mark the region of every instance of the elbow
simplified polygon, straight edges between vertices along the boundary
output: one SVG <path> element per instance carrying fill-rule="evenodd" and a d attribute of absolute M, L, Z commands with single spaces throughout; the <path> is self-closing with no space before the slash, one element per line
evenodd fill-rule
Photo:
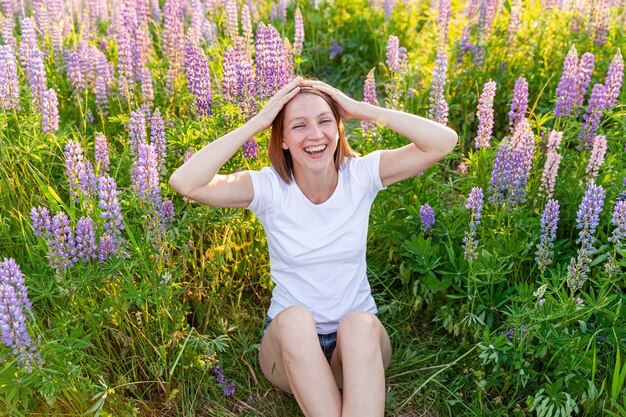
<path fill-rule="evenodd" d="M 455 148 L 458 142 L 458 134 L 453 130 L 448 128 L 449 132 L 446 136 L 445 143 L 446 143 L 445 154 L 446 155 L 450 154 Z"/>
<path fill-rule="evenodd" d="M 178 171 L 176 171 L 170 176 L 169 181 L 169 185 L 178 193 L 184 196 L 187 196 L 188 192 L 183 185 L 183 182 Z"/>

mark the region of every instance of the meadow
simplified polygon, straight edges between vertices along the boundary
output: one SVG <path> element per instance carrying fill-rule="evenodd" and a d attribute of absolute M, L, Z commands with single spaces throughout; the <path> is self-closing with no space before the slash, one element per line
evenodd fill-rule
<path fill-rule="evenodd" d="M 166 180 L 195 151 L 245 122 L 294 74 L 320 79 L 361 100 L 418 114 L 449 126 L 459 133 L 459 144 L 450 156 L 418 177 L 393 185 L 379 194 L 371 211 L 368 242 L 368 273 L 381 320 L 389 331 L 394 351 L 387 375 L 386 407 L 388 416 L 626 416 L 626 94 L 623 87 L 626 5 L 625 0 L 337 0 L 333 1 L 285 0 L 1 0 L 0 5 L 0 245 L 0 414 L 11 416 L 300 416 L 295 399 L 267 383 L 259 369 L 257 350 L 272 287 L 265 235 L 259 221 L 247 210 L 202 207 L 175 194 Z M 405 144 L 407 140 L 382 127 L 348 120 L 346 124 L 350 145 L 361 154 Z M 250 139 L 223 171 L 258 169 L 269 164 L 266 149 L 269 133 Z"/>

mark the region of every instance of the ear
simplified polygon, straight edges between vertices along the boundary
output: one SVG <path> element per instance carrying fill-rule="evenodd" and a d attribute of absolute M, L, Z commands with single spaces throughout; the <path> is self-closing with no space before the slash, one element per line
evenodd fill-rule
<path fill-rule="evenodd" d="M 282 147 L 284 150 L 288 150 L 289 149 L 288 146 L 284 140 L 282 140 Z"/>

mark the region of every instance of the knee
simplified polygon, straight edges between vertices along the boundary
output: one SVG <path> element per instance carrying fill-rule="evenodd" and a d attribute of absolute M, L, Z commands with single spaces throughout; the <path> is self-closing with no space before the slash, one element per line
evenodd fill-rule
<path fill-rule="evenodd" d="M 302 306 L 295 305 L 285 309 L 275 316 L 272 323 L 275 327 L 277 333 L 282 340 L 296 338 L 306 332 L 315 332 L 315 321 L 313 315 L 309 310 Z"/>
<path fill-rule="evenodd" d="M 381 333 L 383 328 L 379 320 L 374 314 L 363 311 L 353 311 L 346 314 L 340 321 L 338 329 L 338 342 L 349 348 L 368 349 L 372 348 L 376 349 L 380 347 Z"/>

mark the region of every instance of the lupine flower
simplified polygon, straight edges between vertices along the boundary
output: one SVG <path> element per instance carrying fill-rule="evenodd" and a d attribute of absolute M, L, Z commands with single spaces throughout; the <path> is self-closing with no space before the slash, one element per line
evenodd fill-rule
<path fill-rule="evenodd" d="M 549 199 L 551 198 L 555 188 L 556 180 L 562 156 L 558 152 L 563 136 L 563 132 L 552 130 L 548 136 L 547 155 L 541 179 L 541 184 L 539 188 L 539 194 L 543 196 L 544 195 Z"/>
<path fill-rule="evenodd" d="M 584 100 L 584 96 L 587 91 L 593 71 L 595 63 L 595 58 L 593 54 L 586 52 L 588 53 L 583 54 L 578 65 L 578 76 L 576 94 L 574 98 L 573 106 L 576 107 L 581 106 Z"/>
<path fill-rule="evenodd" d="M 183 10 L 182 11 L 183 3 L 179 0 L 166 0 L 163 12 L 164 18 L 163 41 L 163 55 L 168 58 L 170 64 L 166 76 L 166 93 L 168 96 L 174 93 L 174 81 L 182 69 L 184 60 L 185 42 L 184 33 Z"/>
<path fill-rule="evenodd" d="M 277 30 L 271 25 L 265 25 L 261 22 L 257 28 L 256 39 L 256 72 L 261 98 L 267 98 L 271 97 L 284 85 L 290 81 L 290 76 L 286 72 L 288 68 L 292 68 L 293 64 L 288 62 L 289 58 L 283 42 Z"/>
<path fill-rule="evenodd" d="M 130 150 L 131 154 L 134 155 L 140 143 L 146 143 L 147 138 L 146 127 L 146 123 L 145 116 L 143 112 L 139 110 L 131 111 L 129 124 Z"/>
<path fill-rule="evenodd" d="M 599 46 L 603 46 L 606 42 L 608 35 L 609 16 L 610 10 L 608 1 L 602 1 L 597 5 L 593 5 L 600 8 L 596 12 L 597 17 L 594 22 L 595 29 L 594 44 Z"/>
<path fill-rule="evenodd" d="M 134 72 L 135 74 L 134 65 L 135 65 L 133 48 L 134 44 L 131 38 L 132 34 L 131 33 L 132 28 L 127 26 L 126 24 L 120 24 L 117 29 L 118 57 L 118 91 L 119 95 L 128 101 L 131 99 L 134 88 Z M 124 7 L 122 13 L 122 20 L 124 21 L 130 19 L 130 17 L 123 17 L 130 12 L 127 7 Z"/>
<path fill-rule="evenodd" d="M 420 207 L 419 214 L 423 229 L 424 234 L 428 234 L 434 225 L 435 223 L 435 213 L 433 208 L 429 204 L 425 204 Z"/>
<path fill-rule="evenodd" d="M 30 67 L 32 50 L 38 50 L 37 37 L 34 22 L 32 18 L 28 17 L 21 20 L 21 40 L 19 50 L 19 56 L 21 64 L 28 82 L 30 83 L 29 76 L 30 78 Z"/>
<path fill-rule="evenodd" d="M 598 128 L 603 111 L 607 108 L 607 97 L 605 87 L 601 84 L 595 84 L 593 88 L 585 114 L 583 116 L 583 122 L 581 125 L 579 133 L 579 146 L 581 149 L 588 150 L 592 147 L 594 137 Z"/>
<path fill-rule="evenodd" d="M 338 43 L 335 39 L 331 39 L 331 51 L 330 49 L 329 59 L 333 59 L 338 56 L 342 55 L 344 50 L 343 46 Z"/>
<path fill-rule="evenodd" d="M 286 12 L 287 6 L 287 0 L 278 0 L 278 8 L 277 13 L 278 11 L 278 17 L 282 22 L 286 22 L 287 10 Z"/>
<path fill-rule="evenodd" d="M 239 27 L 237 9 L 237 4 L 236 0 L 226 0 L 224 7 L 226 11 L 226 22 L 227 32 L 231 40 L 234 41 L 239 35 Z"/>
<path fill-rule="evenodd" d="M 625 242 L 621 242 L 626 239 L 626 200 L 621 201 L 616 201 L 612 215 L 611 224 L 615 227 L 609 240 L 612 243 L 618 247 L 616 248 L 622 248 Z"/>
<path fill-rule="evenodd" d="M 295 27 L 294 42 L 293 50 L 294 56 L 300 56 L 303 48 L 304 32 L 304 28 L 303 17 L 300 8 L 296 8 L 294 19 L 295 23 Z"/>
<path fill-rule="evenodd" d="M 237 96 L 237 102 L 242 113 L 242 117 L 246 119 L 256 112 L 257 106 L 255 98 L 257 94 L 257 87 L 256 78 L 251 59 L 246 56 L 237 62 L 236 68 L 237 78 L 237 88 L 236 92 Z M 241 44 L 241 48 L 243 48 L 244 44 Z"/>
<path fill-rule="evenodd" d="M 544 299 L 545 292 L 548 286 L 548 284 L 544 284 L 538 288 L 533 294 L 537 299 L 537 303 L 541 306 L 545 303 L 545 297 Z"/>
<path fill-rule="evenodd" d="M 48 255 L 50 266 L 54 269 L 60 270 L 73 266 L 73 261 L 76 251 L 74 243 L 74 234 L 70 225 L 70 221 L 65 213 L 59 212 L 51 219 L 47 242 L 48 244 Z"/>
<path fill-rule="evenodd" d="M 42 98 L 42 129 L 43 133 L 55 133 L 58 129 L 59 120 L 58 105 L 58 101 L 56 91 L 50 87 L 44 94 Z"/>
<path fill-rule="evenodd" d="M 28 310 L 32 310 L 32 304 L 27 293 L 28 290 L 25 284 L 24 277 L 19 266 L 13 258 L 4 258 L 4 262 L 0 262 L 0 284 L 8 285 L 14 288 L 17 300 L 24 309 Z"/>
<path fill-rule="evenodd" d="M 224 377 L 222 368 L 220 365 L 216 365 L 213 372 L 217 383 L 221 388 L 224 396 L 233 396 L 235 393 L 235 387 L 233 381 L 229 381 Z"/>
<path fill-rule="evenodd" d="M 278 12 L 276 6 L 276 5 L 273 1 L 270 5 L 270 21 L 273 22 L 277 20 L 278 20 Z"/>
<path fill-rule="evenodd" d="M 194 152 L 193 148 L 190 147 L 186 152 L 183 158 L 183 161 L 186 162 L 193 156 L 195 152 Z"/>
<path fill-rule="evenodd" d="M 50 222 L 51 220 L 49 210 L 45 207 L 37 206 L 39 207 L 33 207 L 30 212 L 30 216 L 33 229 L 35 237 L 44 237 L 50 228 Z"/>
<path fill-rule="evenodd" d="M 521 19 L 520 19 L 522 4 L 522 0 L 513 0 L 511 5 L 509 25 L 508 26 L 508 39 L 510 45 L 516 36 L 519 30 Z"/>
<path fill-rule="evenodd" d="M 165 174 L 166 144 L 166 139 L 164 123 L 159 109 L 157 107 L 150 119 L 150 139 L 151 137 L 150 143 L 154 145 L 158 163 L 158 170 L 161 176 Z"/>
<path fill-rule="evenodd" d="M 524 77 L 519 77 L 515 84 L 513 96 L 510 107 L 510 110 L 508 114 L 510 122 L 509 125 L 512 131 L 514 130 L 518 122 L 524 118 L 527 110 L 528 102 L 528 84 Z"/>
<path fill-rule="evenodd" d="M 378 102 L 376 92 L 376 85 L 374 75 L 375 68 L 372 68 L 369 72 L 364 83 L 364 97 L 363 101 L 367 103 L 372 104 L 378 106 Z M 361 124 L 362 130 L 365 135 L 373 135 L 375 132 L 376 124 L 373 122 L 368 122 L 362 119 Z"/>
<path fill-rule="evenodd" d="M 208 60 L 204 52 L 188 38 L 185 50 L 185 62 L 187 81 L 189 91 L 195 96 L 195 108 L 198 115 L 207 116 L 212 113 L 212 100 L 211 79 Z"/>
<path fill-rule="evenodd" d="M 150 206 L 160 202 L 159 174 L 158 173 L 158 160 L 154 146 L 146 143 L 140 143 L 137 149 L 137 154 L 131 169 L 132 185 L 135 192 L 139 198 Z"/>
<path fill-rule="evenodd" d="M 12 18 L 5 18 L 2 23 L 2 27 L 1 32 L 4 46 L 10 46 L 12 54 L 14 52 L 17 44 L 16 39 L 14 35 L 14 22 Z"/>
<path fill-rule="evenodd" d="M 593 145 L 592 150 L 585 173 L 587 177 L 587 181 L 593 184 L 598 174 L 599 168 L 602 164 L 604 162 L 607 149 L 607 141 L 605 135 L 596 135 L 593 141 Z"/>
<path fill-rule="evenodd" d="M 92 258 L 96 257 L 95 251 L 96 243 L 94 227 L 92 219 L 88 217 L 81 217 L 77 223 L 75 231 L 75 239 L 76 253 L 73 262 L 75 263 L 79 260 L 87 262 Z"/>
<path fill-rule="evenodd" d="M 70 139 L 65 146 L 64 156 L 65 156 L 66 175 L 68 180 L 70 194 L 74 201 L 78 201 L 78 190 L 81 190 L 86 196 L 90 196 L 95 186 L 95 174 L 91 165 L 84 159 L 84 155 L 82 147 L 79 143 Z"/>
<path fill-rule="evenodd" d="M 384 0 L 384 14 L 385 20 L 389 21 L 395 5 L 395 0 Z"/>
<path fill-rule="evenodd" d="M 490 201 L 494 204 L 500 204 L 504 203 L 506 209 L 510 210 L 514 209 L 519 202 L 524 202 L 526 198 L 526 187 L 532 165 L 532 158 L 534 151 L 534 136 L 527 119 L 523 119 L 517 125 L 512 137 L 508 137 L 503 140 L 500 145 L 494 163 L 490 183 Z"/>
<path fill-rule="evenodd" d="M 433 75 L 429 99 L 430 103 L 428 118 L 444 125 L 447 125 L 448 121 L 448 104 L 445 98 L 445 88 L 447 67 L 448 61 L 446 51 L 440 50 L 437 54 Z"/>
<path fill-rule="evenodd" d="M 118 194 L 119 194 L 115 180 L 111 177 L 107 175 L 98 177 L 98 198 L 99 196 L 98 206 L 101 211 L 100 214 L 100 218 L 104 220 L 103 228 L 108 233 L 116 240 L 121 235 L 121 231 L 124 229 L 123 220 L 120 203 L 118 199 Z"/>
<path fill-rule="evenodd" d="M 106 136 L 98 131 L 95 138 L 95 156 L 96 166 L 99 174 L 103 173 L 108 172 L 110 163 L 108 146 L 108 142 Z"/>
<path fill-rule="evenodd" d="M 462 161 L 457 167 L 457 172 L 462 175 L 467 175 L 469 172 L 469 168 L 466 162 L 464 161 Z"/>
<path fill-rule="evenodd" d="M 475 142 L 475 149 L 486 148 L 490 147 L 490 139 L 492 134 L 494 119 L 494 112 L 493 108 L 496 89 L 496 84 L 494 81 L 490 81 L 484 84 L 482 95 L 479 100 L 477 116 L 479 121 L 478 132 Z"/>
<path fill-rule="evenodd" d="M 81 61 L 78 52 L 66 49 L 63 53 L 67 76 L 72 86 L 74 94 L 79 94 L 83 92 L 85 88 L 85 81 L 83 76 L 83 72 L 81 66 Z"/>
<path fill-rule="evenodd" d="M 154 94 L 152 76 L 150 71 L 147 67 L 142 67 L 141 70 L 141 81 L 140 79 L 143 103 L 150 107 L 151 107 L 154 99 Z"/>
<path fill-rule="evenodd" d="M 237 83 L 238 79 L 237 72 L 237 63 L 243 58 L 240 54 L 240 50 L 232 46 L 228 46 L 224 52 L 222 64 L 223 66 L 223 76 L 222 85 L 224 98 L 229 101 L 234 103 L 236 101 L 237 91 Z"/>
<path fill-rule="evenodd" d="M 437 33 L 438 37 L 438 51 L 443 51 L 447 43 L 449 25 L 450 13 L 450 0 L 439 0 L 438 3 Z"/>
<path fill-rule="evenodd" d="M 243 151 L 244 153 L 245 158 L 250 159 L 257 158 L 258 156 L 258 146 L 257 141 L 254 139 L 256 138 L 252 138 L 245 142 Z"/>
<path fill-rule="evenodd" d="M 478 240 L 476 239 L 477 231 L 477 227 L 480 223 L 482 208 L 483 208 L 484 194 L 482 188 L 477 187 L 473 187 L 468 196 L 465 206 L 466 208 L 471 210 L 471 214 L 469 226 L 469 230 L 465 232 L 463 241 L 464 245 L 464 255 L 466 260 L 473 260 L 477 259 L 477 254 Z"/>
<path fill-rule="evenodd" d="M 109 258 L 109 257 L 118 253 L 115 237 L 106 232 L 100 236 L 98 244 L 98 256 L 100 263 L 105 263 Z"/>
<path fill-rule="evenodd" d="M 560 206 L 558 201 L 550 199 L 547 202 L 541 217 L 541 232 L 540 241 L 537 245 L 537 250 L 535 259 L 541 272 L 544 272 L 548 265 L 552 264 L 552 250 L 558 225 Z"/>
<path fill-rule="evenodd" d="M 565 117 L 569 116 L 572 110 L 578 90 L 578 81 L 579 77 L 578 64 L 578 54 L 575 46 L 572 46 L 564 61 L 563 71 L 556 91 L 557 101 L 554 112 L 555 116 L 560 117 Z"/>
<path fill-rule="evenodd" d="M 14 14 L 17 10 L 17 3 L 13 0 L 1 0 L 0 5 L 2 10 L 6 16 L 13 16 Z"/>
<path fill-rule="evenodd" d="M 33 103 L 37 109 L 41 110 L 42 106 L 43 96 L 47 90 L 46 85 L 46 72 L 44 64 L 44 53 L 38 49 L 33 49 L 30 54 L 30 59 L 28 67 L 29 71 L 29 76 L 27 77 L 29 81 L 29 86 L 31 91 Z"/>
<path fill-rule="evenodd" d="M 0 46 L 0 108 L 9 110 L 10 109 L 19 109 L 20 90 L 17 72 L 16 59 L 13 53 L 13 48 L 8 45 Z"/>
<path fill-rule="evenodd" d="M 617 52 L 612 60 L 607 73 L 604 84 L 606 89 L 607 109 L 612 109 L 615 105 L 621 89 L 624 72 L 624 62 L 619 48 Z"/>
<path fill-rule="evenodd" d="M 252 26 L 250 12 L 250 6 L 246 4 L 247 5 L 243 5 L 241 13 L 241 22 L 244 40 L 247 49 L 251 51 L 252 33 Z"/>
<path fill-rule="evenodd" d="M 398 37 L 391 35 L 388 40 L 386 56 L 387 58 L 386 62 L 389 69 L 391 78 L 387 84 L 385 85 L 387 94 L 386 104 L 388 108 L 396 109 L 400 109 L 404 108 L 400 100 L 402 93 L 402 81 L 406 71 L 407 63 L 407 55 L 405 47 L 400 47 Z"/>
<path fill-rule="evenodd" d="M 587 189 L 577 212 L 577 229 L 580 229 L 579 236 L 576 243 L 581 245 L 577 252 L 578 256 L 572 259 L 568 267 L 567 284 L 571 291 L 574 292 L 582 287 L 588 276 L 590 269 L 589 265 L 591 261 L 590 255 L 593 249 L 593 245 L 596 240 L 594 236 L 595 230 L 599 223 L 599 216 L 603 208 L 605 193 L 604 189 L 600 186 L 590 184 Z"/>
<path fill-rule="evenodd" d="M 95 75 L 95 96 L 96 106 L 98 110 L 106 114 L 108 106 L 108 101 L 110 86 L 114 80 L 113 69 L 106 57 L 102 52 L 98 51 L 97 52 L 94 57 Z"/>
<path fill-rule="evenodd" d="M 388 40 L 386 56 L 386 63 L 389 69 L 392 73 L 400 71 L 400 66 L 399 41 L 398 37 L 391 35 Z"/>

